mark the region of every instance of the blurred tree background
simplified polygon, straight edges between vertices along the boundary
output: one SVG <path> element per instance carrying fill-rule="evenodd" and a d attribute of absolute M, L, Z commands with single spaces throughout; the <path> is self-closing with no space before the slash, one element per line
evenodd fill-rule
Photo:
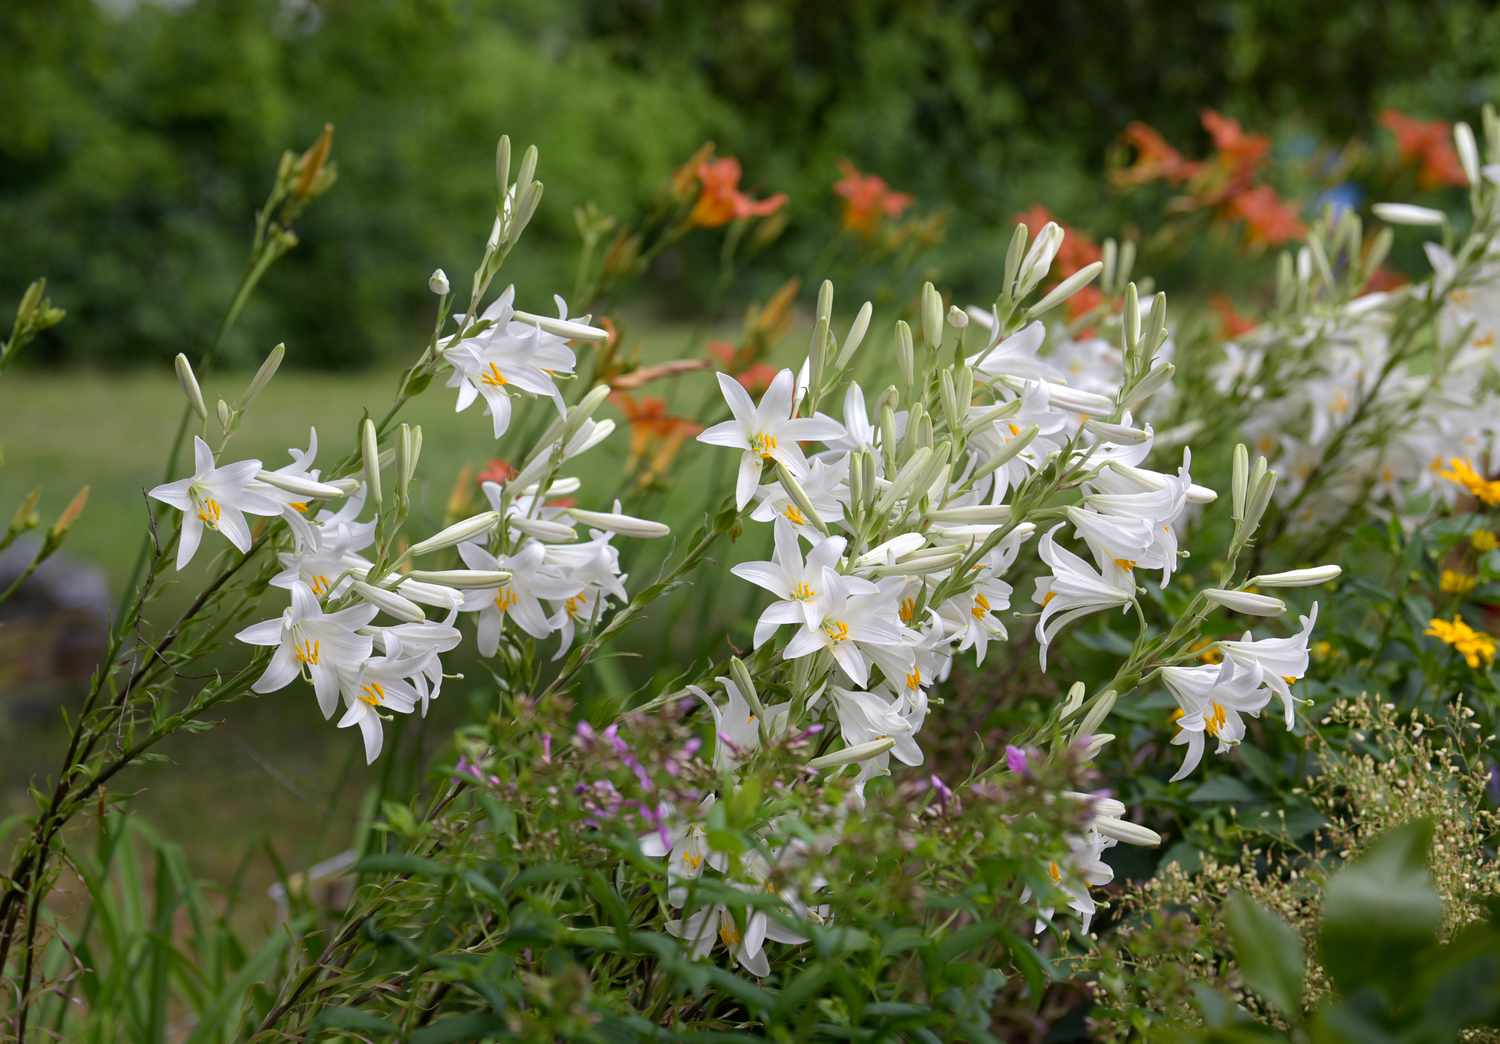
<path fill-rule="evenodd" d="M 227 347 L 242 362 L 285 339 L 298 363 L 348 368 L 406 352 L 427 334 L 426 273 L 443 264 L 457 277 L 477 251 L 493 189 L 487 159 L 499 132 L 541 146 L 547 199 L 510 274 L 532 302 L 570 286 L 577 241 L 572 208 L 590 200 L 618 214 L 645 207 L 663 179 L 705 140 L 742 159 L 753 193 L 788 192 L 790 223 L 772 267 L 807 277 L 837 225 L 832 186 L 844 157 L 932 207 L 954 209 L 941 260 L 949 286 L 973 292 L 991 279 L 1010 218 L 1038 201 L 1081 228 L 1130 226 L 1132 204 L 1109 191 L 1103 166 L 1128 121 L 1143 118 L 1189 152 L 1204 150 L 1199 110 L 1212 106 L 1284 142 L 1377 138 L 1376 115 L 1387 104 L 1430 118 L 1459 118 L 1500 94 L 1500 10 L 1479 0 L 1300 5 L 1267 0 L 1218 0 L 1196 4 L 1056 0 L 1048 5 L 888 0 L 853 3 L 530 0 L 11 0 L 0 14 L 0 299 L 11 300 L 39 273 L 70 318 L 32 358 L 43 364 L 141 365 L 202 348 L 239 277 L 253 218 L 282 149 L 306 147 L 325 121 L 335 124 L 339 183 L 302 225 L 303 244 L 279 265 Z M 691 244 L 658 260 L 639 303 L 664 319 L 700 313 L 714 266 L 695 263 Z"/>

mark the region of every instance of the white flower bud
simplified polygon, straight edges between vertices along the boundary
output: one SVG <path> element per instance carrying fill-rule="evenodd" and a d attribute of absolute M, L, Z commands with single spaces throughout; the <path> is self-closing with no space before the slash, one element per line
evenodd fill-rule
<path fill-rule="evenodd" d="M 943 324 L 944 318 L 942 297 L 930 281 L 923 285 L 921 294 L 922 316 L 922 331 L 925 344 L 928 348 L 935 349 L 941 345 L 943 337 Z"/>
<path fill-rule="evenodd" d="M 1152 439 L 1151 433 L 1125 425 L 1089 418 L 1083 425 L 1085 429 L 1103 442 L 1119 445 L 1141 445 Z"/>
<path fill-rule="evenodd" d="M 974 505 L 970 506 L 930 510 L 926 517 L 933 522 L 968 523 L 987 525 L 1002 524 L 1009 520 L 1012 514 L 1011 505 Z"/>
<path fill-rule="evenodd" d="M 1191 483 L 1188 488 L 1186 498 L 1189 503 L 1203 505 L 1214 503 L 1218 497 L 1218 493 L 1211 488 L 1195 483 Z"/>
<path fill-rule="evenodd" d="M 301 477 L 266 471 L 262 471 L 257 474 L 257 480 L 307 499 L 320 498 L 329 499 L 345 496 L 344 490 L 338 486 Z"/>
<path fill-rule="evenodd" d="M 925 546 L 926 538 L 920 533 L 910 532 L 898 535 L 885 541 L 861 555 L 855 561 L 855 565 L 861 567 L 889 564 L 914 553 Z"/>
<path fill-rule="evenodd" d="M 259 368 L 236 405 L 242 410 L 264 389 L 277 372 L 286 352 L 285 343 L 279 343 L 270 352 Z"/>
<path fill-rule="evenodd" d="M 955 305 L 949 307 L 947 314 L 947 321 L 948 325 L 957 330 L 962 330 L 966 328 L 969 323 L 969 316 L 967 312 Z"/>
<path fill-rule="evenodd" d="M 362 426 L 361 449 L 368 496 L 378 512 L 383 502 L 380 473 L 380 456 L 376 429 L 373 421 L 367 417 Z"/>
<path fill-rule="evenodd" d="M 1095 816 L 1091 825 L 1102 834 L 1115 840 L 1128 844 L 1146 847 L 1155 847 L 1161 844 L 1162 838 L 1158 833 L 1143 826 L 1118 818 L 1107 816 Z"/>
<path fill-rule="evenodd" d="M 1274 616 L 1284 614 L 1287 606 L 1282 600 L 1269 596 L 1242 591 L 1238 591 L 1215 588 L 1209 588 L 1202 592 L 1210 602 L 1236 612 L 1261 616 Z"/>
<path fill-rule="evenodd" d="M 1244 520 L 1247 499 L 1249 470 L 1248 448 L 1242 443 L 1237 443 L 1233 452 L 1232 477 L 1232 519 L 1237 522 Z"/>
<path fill-rule="evenodd" d="M 1334 564 L 1268 574 L 1259 575 L 1248 581 L 1249 585 L 1276 588 L 1290 588 L 1315 586 L 1332 581 L 1340 576 L 1342 572 L 1341 566 Z"/>
<path fill-rule="evenodd" d="M 189 361 L 185 354 L 180 353 L 175 357 L 174 365 L 178 381 L 191 407 L 202 422 L 208 420 L 208 414 L 201 390 Z"/>
<path fill-rule="evenodd" d="M 810 759 L 807 763 L 808 767 L 819 770 L 838 767 L 867 760 L 891 750 L 895 745 L 895 740 L 889 737 L 883 737 L 872 741 L 847 747 L 823 756 Z"/>
<path fill-rule="evenodd" d="M 447 295 L 450 291 L 450 283 L 443 269 L 439 268 L 434 270 L 429 278 L 428 285 L 431 292 L 439 296 Z"/>
<path fill-rule="evenodd" d="M 517 321 L 528 323 L 538 327 L 543 331 L 569 340 L 592 341 L 603 341 L 609 339 L 608 331 L 590 326 L 586 322 L 549 317 L 516 310 L 513 317 Z"/>
<path fill-rule="evenodd" d="M 1064 410 L 1096 417 L 1108 417 L 1114 412 L 1115 406 L 1114 400 L 1106 396 L 1043 380 L 1041 383 L 1047 391 L 1051 405 Z"/>
<path fill-rule="evenodd" d="M 1466 122 L 1460 122 L 1454 125 L 1454 141 L 1459 160 L 1470 186 L 1479 185 L 1481 175 L 1478 148 L 1473 130 Z"/>
<path fill-rule="evenodd" d="M 568 508 L 567 513 L 581 524 L 601 530 L 618 533 L 623 536 L 650 539 L 664 537 L 670 535 L 670 527 L 662 523 L 618 513 L 590 511 L 576 508 Z"/>
<path fill-rule="evenodd" d="M 1445 223 L 1446 217 L 1442 211 L 1427 207 L 1398 203 L 1376 203 L 1371 207 L 1375 216 L 1391 224 L 1414 226 L 1439 226 Z"/>
<path fill-rule="evenodd" d="M 1111 711 L 1117 700 L 1117 693 L 1112 690 L 1108 690 L 1102 694 L 1088 711 L 1078 727 L 1077 736 L 1092 736 Z"/>
<path fill-rule="evenodd" d="M 494 529 L 502 517 L 498 511 L 487 511 L 452 524 L 435 534 L 411 546 L 408 552 L 409 557 L 417 557 L 484 536 Z"/>
<path fill-rule="evenodd" d="M 377 587 L 363 581 L 356 580 L 351 583 L 354 591 L 364 600 L 390 615 L 406 622 L 417 623 L 426 622 L 426 617 L 418 605 L 406 598 L 393 592 Z"/>
<path fill-rule="evenodd" d="M 502 570 L 479 570 L 453 569 L 451 570 L 413 570 L 405 576 L 408 582 L 413 581 L 434 584 L 457 589 L 481 589 L 496 588 L 510 580 L 512 573 Z"/>
<path fill-rule="evenodd" d="M 577 539 L 576 531 L 567 524 L 547 520 L 522 518 L 518 516 L 512 516 L 506 521 L 511 527 L 544 543 L 570 543 Z"/>
<path fill-rule="evenodd" d="M 1070 275 L 1051 290 L 1039 301 L 1026 310 L 1026 316 L 1033 319 L 1042 315 L 1071 298 L 1094 280 L 1102 269 L 1102 262 L 1095 261 Z"/>

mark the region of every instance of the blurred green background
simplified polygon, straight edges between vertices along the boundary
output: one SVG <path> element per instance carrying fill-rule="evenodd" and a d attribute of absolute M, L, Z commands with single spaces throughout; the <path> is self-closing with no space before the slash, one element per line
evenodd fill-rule
<path fill-rule="evenodd" d="M 589 200 L 616 214 L 640 210 L 675 166 L 707 139 L 744 161 L 749 190 L 790 194 L 789 227 L 762 268 L 805 277 L 837 225 L 832 185 L 843 157 L 963 220 L 951 222 L 941 262 L 948 287 L 976 291 L 994 271 L 1009 218 L 1038 201 L 1082 229 L 1121 230 L 1143 216 L 1102 184 L 1102 162 L 1129 120 L 1144 119 L 1193 154 L 1207 147 L 1198 111 L 1214 106 L 1294 151 L 1359 135 L 1373 140 L 1378 110 L 1388 104 L 1431 118 L 1466 118 L 1500 86 L 1500 10 L 1478 0 L 1299 5 L 1266 0 L 1027 4 L 877 0 L 855 3 L 525 0 L 10 0 L 0 12 L 0 300 L 11 301 L 40 273 L 70 317 L 31 357 L 45 364 L 146 365 L 203 347 L 238 279 L 252 218 L 282 149 L 306 147 L 326 120 L 335 124 L 339 184 L 301 224 L 302 245 L 279 266 L 228 344 L 227 357 L 245 362 L 284 340 L 295 364 L 345 369 L 408 353 L 426 334 L 425 274 L 440 264 L 456 275 L 474 257 L 492 192 L 490 154 L 498 133 L 542 146 L 546 202 L 508 274 L 533 301 L 572 285 L 575 206 Z M 661 258 L 633 301 L 671 319 L 698 309 L 713 273 L 688 245 Z M 1177 289 L 1196 269 L 1186 263 L 1170 274 Z"/>

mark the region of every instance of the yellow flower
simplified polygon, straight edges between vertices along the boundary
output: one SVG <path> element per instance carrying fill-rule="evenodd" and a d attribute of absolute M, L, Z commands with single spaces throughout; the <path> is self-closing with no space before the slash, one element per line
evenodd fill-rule
<path fill-rule="evenodd" d="M 1500 540 L 1493 531 L 1481 529 L 1473 533 L 1471 539 L 1471 544 L 1476 551 L 1483 553 L 1495 550 L 1500 546 Z"/>
<path fill-rule="evenodd" d="M 1431 619 L 1425 634 L 1434 637 L 1451 646 L 1462 656 L 1471 669 L 1479 669 L 1481 658 L 1486 667 L 1493 663 L 1496 647 L 1495 639 L 1487 633 L 1474 631 L 1456 614 L 1451 622 L 1438 618 Z"/>
<path fill-rule="evenodd" d="M 1318 660 L 1325 660 L 1333 656 L 1336 651 L 1334 646 L 1330 641 L 1324 640 L 1319 640 L 1313 644 L 1311 650 L 1314 657 Z"/>
<path fill-rule="evenodd" d="M 1477 499 L 1490 506 L 1500 506 L 1500 481 L 1491 481 L 1486 479 L 1476 471 L 1469 461 L 1452 456 L 1449 460 L 1448 469 L 1438 469 L 1439 476 L 1460 486 Z"/>
<path fill-rule="evenodd" d="M 1450 569 L 1444 569 L 1440 578 L 1440 588 L 1442 592 L 1452 594 L 1466 594 L 1474 589 L 1477 584 L 1477 577 Z"/>

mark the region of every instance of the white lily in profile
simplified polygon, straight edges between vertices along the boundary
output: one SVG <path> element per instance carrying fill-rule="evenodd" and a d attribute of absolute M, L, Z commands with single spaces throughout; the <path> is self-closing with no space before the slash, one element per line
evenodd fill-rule
<path fill-rule="evenodd" d="M 401 661 L 409 667 L 409 679 L 416 692 L 421 714 L 426 717 L 429 701 L 439 698 L 444 677 L 440 655 L 456 648 L 462 640 L 461 632 L 452 624 L 456 611 L 444 622 L 401 623 L 396 625 L 371 629 L 372 636 L 388 659 Z"/>
<path fill-rule="evenodd" d="M 923 752 L 915 740 L 912 722 L 903 714 L 900 700 L 887 701 L 875 693 L 849 690 L 833 685 L 830 693 L 845 744 L 850 747 L 888 737 L 896 743 L 890 753 L 905 765 L 915 766 L 924 762 Z"/>
<path fill-rule="evenodd" d="M 822 585 L 824 572 L 835 567 L 847 546 L 844 537 L 827 537 L 815 542 L 804 560 L 798 538 L 790 523 L 778 518 L 773 525 L 773 560 L 738 563 L 731 570 L 732 574 L 772 593 L 777 599 L 764 610 L 757 622 L 754 635 L 754 645 L 757 649 L 782 626 L 791 622 L 815 627 L 818 611 L 817 599 Z M 877 591 L 876 584 L 850 577 L 860 592 L 871 593 Z"/>
<path fill-rule="evenodd" d="M 688 685 L 688 690 L 707 705 L 713 718 L 716 737 L 713 766 L 719 771 L 729 771 L 761 747 L 761 722 L 733 679 L 722 676 L 715 678 L 724 689 L 728 699 L 722 707 L 697 685 Z M 765 707 L 765 733 L 772 739 L 779 738 L 787 731 L 790 701 Z"/>
<path fill-rule="evenodd" d="M 347 709 L 337 724 L 339 728 L 357 726 L 361 733 L 368 765 L 372 764 L 380 754 L 383 744 L 383 712 L 410 714 L 421 699 L 410 678 L 421 667 L 417 661 L 396 659 L 387 656 L 367 659 L 359 664 L 339 671 L 340 686 Z"/>
<path fill-rule="evenodd" d="M 200 437 L 194 436 L 194 473 L 191 477 L 155 486 L 147 495 L 183 512 L 176 566 L 180 571 L 192 560 L 200 544 L 205 527 L 221 532 L 240 553 L 247 553 L 251 545 L 251 533 L 244 515 L 275 516 L 281 514 L 282 506 L 255 477 L 262 471 L 261 461 L 252 459 L 217 467 L 210 446 Z"/>
<path fill-rule="evenodd" d="M 370 623 L 378 609 L 364 602 L 332 613 L 325 613 L 317 598 L 305 584 L 297 583 L 291 587 L 291 603 L 279 617 L 251 625 L 236 633 L 236 639 L 244 643 L 276 649 L 265 671 L 252 686 L 252 691 L 262 694 L 277 691 L 305 672 L 312 682 L 324 718 L 330 717 L 337 707 L 340 690 L 339 669 L 352 670 L 371 656 L 373 642 L 371 636 L 356 632 Z"/>
<path fill-rule="evenodd" d="M 1304 676 L 1309 664 L 1308 643 L 1317 618 L 1318 604 L 1314 603 L 1309 615 L 1300 617 L 1301 629 L 1297 634 L 1282 638 L 1254 639 L 1248 630 L 1240 641 L 1223 641 L 1218 644 L 1226 659 L 1233 662 L 1239 670 L 1267 687 L 1277 695 L 1283 707 L 1286 727 L 1290 730 L 1295 726 L 1295 702 L 1289 687 Z"/>
<path fill-rule="evenodd" d="M 1052 575 L 1036 579 L 1033 600 L 1043 608 L 1036 627 L 1036 636 L 1040 646 L 1040 665 L 1045 672 L 1048 649 L 1058 633 L 1071 622 L 1095 612 L 1131 605 L 1135 597 L 1134 582 L 1124 582 L 1129 573 L 1118 569 L 1121 581 L 1112 581 L 1075 554 L 1057 545 L 1054 538 L 1060 523 L 1045 533 L 1039 542 L 1038 554 L 1052 570 Z"/>
<path fill-rule="evenodd" d="M 814 440 L 829 441 L 838 439 L 845 433 L 841 424 L 822 414 L 807 418 L 792 418 L 794 377 L 789 369 L 778 372 L 757 406 L 736 378 L 722 373 L 717 375 L 722 393 L 733 415 L 731 419 L 712 426 L 696 436 L 701 443 L 743 450 L 736 483 L 736 505 L 742 511 L 752 498 L 766 463 L 779 462 L 799 477 L 807 473 L 807 462 L 798 442 Z"/>
<path fill-rule="evenodd" d="M 723 943 L 739 964 L 752 974 L 761 977 L 770 975 L 769 961 L 764 951 L 767 923 L 767 918 L 749 919 L 746 930 L 742 933 L 731 911 L 721 903 L 697 910 L 685 918 L 668 920 L 664 926 L 667 932 L 689 944 L 691 956 L 695 959 L 704 959 L 712 952 L 716 938 Z"/>
<path fill-rule="evenodd" d="M 1169 780 L 1175 782 L 1187 777 L 1199 764 L 1203 756 L 1206 736 L 1217 740 L 1217 753 L 1225 753 L 1244 739 L 1245 727 L 1242 714 L 1257 718 L 1271 696 L 1269 690 L 1261 687 L 1259 678 L 1240 673 L 1234 662 L 1226 656 L 1220 664 L 1195 667 L 1162 667 L 1163 680 L 1179 706 L 1172 716 L 1178 730 L 1171 743 L 1187 747 L 1183 764 Z"/>

